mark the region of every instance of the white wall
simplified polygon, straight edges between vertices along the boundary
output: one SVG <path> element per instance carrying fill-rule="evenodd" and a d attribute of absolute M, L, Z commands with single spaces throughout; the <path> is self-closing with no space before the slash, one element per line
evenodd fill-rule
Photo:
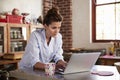
<path fill-rule="evenodd" d="M 41 15 L 42 15 L 42 9 L 43 11 L 42 6 L 42 0 L 0 0 L 0 12 L 12 11 L 13 8 L 18 8 L 20 11 L 20 13 L 26 12 L 31 14 L 28 16 L 32 17 L 35 16 L 33 17 L 37 17 Z"/>
<path fill-rule="evenodd" d="M 73 47 L 82 48 L 90 48 L 88 49 L 97 48 L 106 48 L 106 49 L 111 45 L 108 43 L 92 43 L 91 38 L 91 3 L 90 1 L 92 0 L 72 0 L 73 4 L 72 3 L 73 13 L 72 11 L 73 17 L 72 16 L 73 22 L 73 24 L 72 22 L 73 26 Z"/>

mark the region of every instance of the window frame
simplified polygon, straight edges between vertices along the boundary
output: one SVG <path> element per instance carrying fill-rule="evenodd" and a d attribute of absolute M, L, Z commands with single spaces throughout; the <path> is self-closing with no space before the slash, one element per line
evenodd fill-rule
<path fill-rule="evenodd" d="M 95 5 L 96 0 L 92 0 L 92 42 L 96 43 L 99 42 L 107 42 L 120 41 L 120 40 L 97 40 L 96 37 L 96 3 Z M 105 3 L 108 4 L 113 4 L 120 3 L 120 2 L 113 2 L 109 3 Z M 105 5 L 103 4 L 98 4 L 98 6 L 101 5 Z"/>

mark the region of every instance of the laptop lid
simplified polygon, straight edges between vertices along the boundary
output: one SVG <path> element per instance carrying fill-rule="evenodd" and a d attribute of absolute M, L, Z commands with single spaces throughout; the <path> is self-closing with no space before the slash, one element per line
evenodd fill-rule
<path fill-rule="evenodd" d="M 101 53 L 102 52 L 93 52 L 89 53 L 73 53 L 71 57 L 65 70 L 63 73 L 64 74 L 75 73 L 79 72 L 90 71 L 91 70 L 93 66 L 96 62 Z"/>

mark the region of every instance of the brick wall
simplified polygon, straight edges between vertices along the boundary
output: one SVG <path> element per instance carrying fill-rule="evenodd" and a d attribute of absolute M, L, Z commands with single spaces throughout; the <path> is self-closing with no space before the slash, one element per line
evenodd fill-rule
<path fill-rule="evenodd" d="M 44 0 L 43 5 L 44 6 L 43 9 L 43 14 L 47 14 L 46 13 L 52 6 L 56 6 L 56 4 L 59 8 L 60 12 L 63 17 L 63 23 L 62 24 L 60 33 L 62 34 L 63 38 L 63 49 L 66 50 L 67 50 L 72 47 L 72 0 Z"/>
<path fill-rule="evenodd" d="M 50 8 L 53 8 L 51 7 L 56 5 L 56 0 L 43 0 L 43 15 L 45 15 Z"/>

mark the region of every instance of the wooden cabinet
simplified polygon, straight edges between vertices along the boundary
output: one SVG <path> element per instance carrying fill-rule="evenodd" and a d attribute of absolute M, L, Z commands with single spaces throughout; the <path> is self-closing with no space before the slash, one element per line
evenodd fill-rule
<path fill-rule="evenodd" d="M 5 67 L 7 65 L 13 65 L 16 70 L 18 63 L 24 52 L 27 42 L 29 39 L 31 33 L 35 30 L 40 28 L 44 28 L 43 27 L 41 24 L 37 25 L 27 24 L 23 24 L 7 23 L 0 23 L 0 58 L 3 56 L 2 60 L 1 58 L 0 61 L 0 69 Z"/>
<path fill-rule="evenodd" d="M 6 58 L 10 58 L 8 57 L 15 59 L 14 57 L 17 56 L 15 57 L 20 56 L 18 57 L 22 56 L 22 55 L 24 52 L 27 42 L 29 39 L 30 35 L 32 32 L 33 31 L 40 28 L 44 28 L 43 27 L 41 24 L 37 25 L 27 24 L 23 24 L 7 23 L 0 23 L 0 57 L 5 54 L 6 55 L 2 57 Z M 13 57 L 10 57 L 11 56 Z"/>
<path fill-rule="evenodd" d="M 0 23 L 0 56 L 4 55 L 3 54 L 3 53 L 7 53 L 7 48 L 6 50 L 7 46 L 7 26 L 6 25 L 8 24 L 4 23 Z"/>
<path fill-rule="evenodd" d="M 29 35 L 29 24 L 20 24 L 6 23 L 0 23 L 0 55 L 1 55 L 0 57 L 3 56 L 3 58 L 12 59 L 21 58 L 22 54 L 23 55 L 25 49 L 25 45 L 26 46 Z"/>
<path fill-rule="evenodd" d="M 23 53 L 25 49 L 25 45 L 26 46 L 29 35 L 29 25 L 27 24 L 8 24 L 8 53 Z"/>

